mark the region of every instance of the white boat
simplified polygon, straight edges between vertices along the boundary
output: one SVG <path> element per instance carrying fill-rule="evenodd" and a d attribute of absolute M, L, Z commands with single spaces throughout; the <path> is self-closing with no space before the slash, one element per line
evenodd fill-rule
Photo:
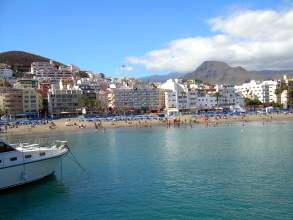
<path fill-rule="evenodd" d="M 55 141 L 55 143 L 50 146 L 42 146 L 39 144 L 31 144 L 23 143 L 16 145 L 9 145 L 1 141 L 0 142 L 0 190 L 32 182 L 41 179 L 54 173 L 58 164 L 59 164 L 63 157 L 68 151 L 69 149 L 66 141 Z"/>

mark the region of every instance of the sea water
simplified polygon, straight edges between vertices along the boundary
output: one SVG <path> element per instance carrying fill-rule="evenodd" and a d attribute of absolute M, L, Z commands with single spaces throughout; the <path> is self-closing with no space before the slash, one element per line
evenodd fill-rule
<path fill-rule="evenodd" d="M 48 135 L 41 135 L 50 139 L 68 140 L 72 152 L 80 164 L 76 163 L 70 154 L 64 159 L 62 165 L 58 167 L 55 175 L 38 182 L 0 193 L 0 219 L 47 219 L 151 219 L 293 219 L 293 122 L 274 122 L 270 123 L 252 122 L 244 126 L 240 123 L 222 124 L 215 127 L 196 126 L 192 128 L 188 126 L 177 128 L 156 127 L 148 128 L 128 128 L 108 129 L 104 132 L 88 131 L 83 131 L 75 133 L 63 133 Z M 41 136 L 40 135 L 6 136 L 9 143 L 21 139 L 28 141 L 32 141 Z"/>

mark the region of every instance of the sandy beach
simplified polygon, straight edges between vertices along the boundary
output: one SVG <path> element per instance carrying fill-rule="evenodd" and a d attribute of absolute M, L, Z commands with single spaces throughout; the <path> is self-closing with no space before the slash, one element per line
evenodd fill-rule
<path fill-rule="evenodd" d="M 101 132 L 108 128 L 117 128 L 128 127 L 139 128 L 157 126 L 165 126 L 169 127 L 176 126 L 191 126 L 191 127 L 195 124 L 203 124 L 208 126 L 218 124 L 229 122 L 239 122 L 246 123 L 256 121 L 263 121 L 264 123 L 268 123 L 272 121 L 289 121 L 293 120 L 293 113 L 287 114 L 280 114 L 258 115 L 234 116 L 211 117 L 197 116 L 181 116 L 175 119 L 164 120 L 132 121 L 104 121 L 99 125 L 95 124 L 95 122 L 84 122 L 77 119 L 72 119 L 71 118 L 69 122 L 68 119 L 64 119 L 54 120 L 54 127 L 51 123 L 42 125 L 37 125 L 33 127 L 29 125 L 23 125 L 16 127 L 12 128 L 8 128 L 6 133 L 2 133 L 5 135 L 28 134 L 43 134 L 47 133 L 70 132 L 77 132 L 82 131 L 95 130 Z"/>

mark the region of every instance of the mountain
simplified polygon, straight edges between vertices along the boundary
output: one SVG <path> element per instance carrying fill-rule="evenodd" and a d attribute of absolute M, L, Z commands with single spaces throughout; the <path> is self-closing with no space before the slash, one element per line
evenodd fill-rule
<path fill-rule="evenodd" d="M 213 83 L 232 84 L 243 83 L 243 82 L 251 80 L 251 79 L 260 80 L 268 78 L 267 74 L 260 74 L 255 71 L 248 71 L 243 68 L 239 66 L 235 67 L 232 67 L 227 64 L 223 62 L 217 61 L 204 61 L 195 71 L 185 74 L 184 77 L 186 79 L 197 79 L 208 82 Z"/>
<path fill-rule="evenodd" d="M 259 71 L 253 71 L 254 73 L 266 76 L 267 77 L 273 77 L 271 78 L 279 77 L 285 75 L 290 75 L 292 76 L 293 74 L 293 70 L 261 70 Z"/>
<path fill-rule="evenodd" d="M 51 59 L 37 55 L 30 53 L 22 51 L 6 51 L 8 52 L 4 52 L 0 53 L 0 63 L 5 63 L 11 66 L 14 70 L 22 72 L 26 72 L 30 70 L 30 66 L 32 62 L 49 62 Z M 57 66 L 62 65 L 64 64 L 54 61 L 53 61 Z"/>
<path fill-rule="evenodd" d="M 169 79 L 178 78 L 180 78 L 184 76 L 184 74 L 180 73 L 168 73 L 170 74 L 160 75 L 153 75 L 139 78 L 139 80 L 151 82 L 164 82 Z"/>

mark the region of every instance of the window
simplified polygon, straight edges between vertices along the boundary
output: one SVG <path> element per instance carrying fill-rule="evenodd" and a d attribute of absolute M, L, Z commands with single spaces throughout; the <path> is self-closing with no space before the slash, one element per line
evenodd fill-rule
<path fill-rule="evenodd" d="M 13 151 L 16 150 L 3 142 L 0 142 L 0 153 L 9 152 L 9 151 Z"/>
<path fill-rule="evenodd" d="M 17 159 L 17 157 L 13 157 L 9 159 L 11 160 L 9 161 L 16 161 Z"/>
<path fill-rule="evenodd" d="M 25 155 L 25 159 L 28 159 L 32 157 L 32 155 Z"/>
<path fill-rule="evenodd" d="M 41 152 L 40 155 L 41 156 L 45 156 L 47 154 L 45 152 Z"/>

